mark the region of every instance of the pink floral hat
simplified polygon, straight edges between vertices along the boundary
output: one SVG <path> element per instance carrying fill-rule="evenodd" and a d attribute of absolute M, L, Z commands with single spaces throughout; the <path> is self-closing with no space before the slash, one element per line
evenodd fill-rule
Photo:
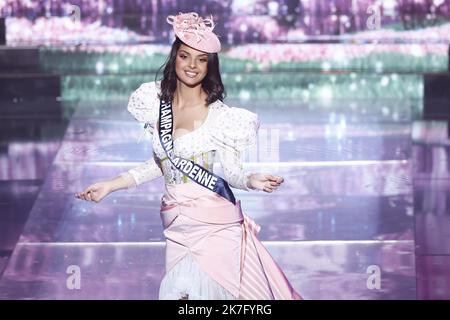
<path fill-rule="evenodd" d="M 173 30 L 178 38 L 187 45 L 197 50 L 209 53 L 216 53 L 221 51 L 221 44 L 217 35 L 212 32 L 215 26 L 212 16 L 204 19 L 198 16 L 197 12 L 183 13 L 180 12 L 177 16 L 170 15 L 165 19 L 169 24 L 173 25 Z"/>

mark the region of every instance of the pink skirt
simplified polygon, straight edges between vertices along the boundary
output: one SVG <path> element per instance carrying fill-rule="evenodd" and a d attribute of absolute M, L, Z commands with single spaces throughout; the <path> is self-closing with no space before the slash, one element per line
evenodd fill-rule
<path fill-rule="evenodd" d="M 166 194 L 162 197 L 161 215 L 166 241 L 166 273 L 161 283 L 159 299 L 178 299 L 187 295 L 189 299 L 208 299 L 227 300 L 231 299 L 248 300 L 296 300 L 302 298 L 292 287 L 285 275 L 267 250 L 257 238 L 259 227 L 255 222 L 243 213 L 239 201 L 235 205 L 213 192 L 193 182 L 174 185 L 166 185 Z"/>

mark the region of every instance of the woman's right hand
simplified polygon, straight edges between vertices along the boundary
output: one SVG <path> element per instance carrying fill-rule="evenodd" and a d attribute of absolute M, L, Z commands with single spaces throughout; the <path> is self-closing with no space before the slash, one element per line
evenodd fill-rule
<path fill-rule="evenodd" d="M 89 201 L 93 201 L 97 203 L 99 202 L 111 192 L 111 188 L 109 182 L 105 181 L 101 181 L 103 182 L 98 182 L 93 184 L 89 186 L 83 191 L 79 193 L 75 193 L 75 197 L 79 199 Z"/>

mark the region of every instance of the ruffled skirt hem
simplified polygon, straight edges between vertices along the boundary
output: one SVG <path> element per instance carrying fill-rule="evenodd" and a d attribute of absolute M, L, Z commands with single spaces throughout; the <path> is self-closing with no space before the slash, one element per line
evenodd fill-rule
<path fill-rule="evenodd" d="M 201 269 L 199 265 L 189 253 L 184 258 L 179 261 L 164 277 L 161 282 L 159 293 L 159 300 L 178 300 L 186 297 L 190 300 L 236 300 L 237 298 L 224 288 Z"/>

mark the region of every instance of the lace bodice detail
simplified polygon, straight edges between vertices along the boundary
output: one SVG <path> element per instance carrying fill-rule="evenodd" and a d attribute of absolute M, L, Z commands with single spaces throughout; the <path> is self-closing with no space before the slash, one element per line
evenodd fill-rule
<path fill-rule="evenodd" d="M 175 155 L 191 160 L 214 173 L 214 162 L 220 162 L 223 173 L 222 177 L 233 187 L 248 191 L 247 180 L 251 172 L 244 170 L 241 157 L 244 150 L 255 143 L 260 123 L 257 114 L 242 108 L 230 107 L 219 100 L 209 105 L 208 115 L 202 124 L 193 130 L 175 138 L 173 142 Z M 160 82 L 143 83 L 130 97 L 127 109 L 137 121 L 148 124 L 146 131 L 146 137 L 150 139 L 153 149 L 153 154 L 149 160 L 121 174 L 129 181 L 130 188 L 163 176 L 166 184 L 174 184 L 191 182 L 191 179 L 186 176 L 172 165 L 165 153 L 159 140 L 159 134 L 156 127 L 159 115 L 159 100 L 158 95 L 160 88 Z"/>

